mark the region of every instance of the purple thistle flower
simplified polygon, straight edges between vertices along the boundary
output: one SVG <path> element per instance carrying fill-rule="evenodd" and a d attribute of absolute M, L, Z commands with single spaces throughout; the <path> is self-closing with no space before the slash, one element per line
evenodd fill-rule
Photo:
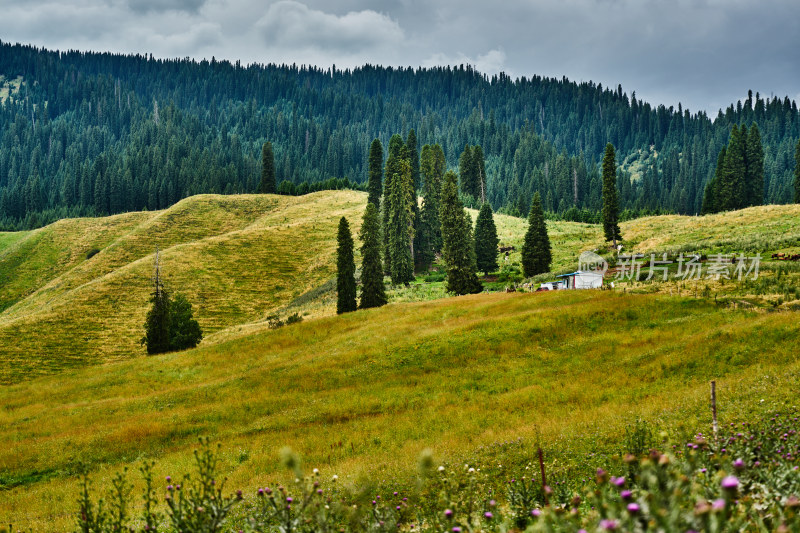
<path fill-rule="evenodd" d="M 487 519 L 491 519 L 493 518 L 493 514 L 492 513 L 487 511 L 487 512 L 484 513 L 484 517 Z"/>
<path fill-rule="evenodd" d="M 453 533 L 461 533 L 462 531 L 462 529 L 460 527 L 456 526 L 457 527 L 453 527 L 452 530 Z"/>
<path fill-rule="evenodd" d="M 541 511 L 538 509 L 533 509 L 530 514 L 534 517 L 538 517 L 541 515 Z"/>
<path fill-rule="evenodd" d="M 293 498 L 291 497 L 287 497 L 286 500 L 287 503 L 291 504 L 293 502 Z"/>
<path fill-rule="evenodd" d="M 612 478 L 612 483 L 618 487 L 620 487 L 624 486 L 625 482 L 625 478 L 621 476 L 622 477 Z"/>
<path fill-rule="evenodd" d="M 740 470 L 744 469 L 745 466 L 743 461 L 740 457 L 733 462 L 733 465 L 736 470 Z"/>
<path fill-rule="evenodd" d="M 624 500 L 628 500 L 632 498 L 632 492 L 629 490 L 623 490 L 621 493 L 621 498 Z"/>
<path fill-rule="evenodd" d="M 634 515 L 639 513 L 640 509 L 639 505 L 635 503 L 631 503 L 627 505 L 627 510 L 630 514 Z"/>
<path fill-rule="evenodd" d="M 712 504 L 712 509 L 716 511 L 722 510 L 724 509 L 726 504 L 725 500 L 720 498 L 721 499 L 716 499 Z"/>
<path fill-rule="evenodd" d="M 444 512 L 444 514 L 447 518 L 451 518 L 453 514 L 453 511 L 450 509 L 446 509 Z"/>
<path fill-rule="evenodd" d="M 609 519 L 605 519 L 600 522 L 600 524 L 601 528 L 608 531 L 612 531 L 617 529 L 619 524 L 616 520 Z"/>
<path fill-rule="evenodd" d="M 735 491 L 738 487 L 740 481 L 734 476 L 727 476 L 722 480 L 721 485 L 723 489 L 731 491 Z"/>
<path fill-rule="evenodd" d="M 264 494 L 264 490 L 263 488 L 259 488 L 258 491 L 258 493 L 260 496 Z"/>

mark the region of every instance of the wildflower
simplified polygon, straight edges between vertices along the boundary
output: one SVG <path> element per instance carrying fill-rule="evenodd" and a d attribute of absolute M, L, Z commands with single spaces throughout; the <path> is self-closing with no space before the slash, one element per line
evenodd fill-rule
<path fill-rule="evenodd" d="M 734 491 L 738 488 L 739 480 L 734 476 L 727 476 L 722 480 L 721 485 L 723 489 L 730 491 Z"/>
<path fill-rule="evenodd" d="M 399 506 L 396 506 L 396 510 L 399 511 L 401 510 L 401 506 L 397 505 Z"/>
<path fill-rule="evenodd" d="M 331 479 L 332 482 L 336 482 L 338 479 L 338 475 L 334 474 Z"/>
<path fill-rule="evenodd" d="M 623 490 L 620 495 L 623 500 L 630 500 L 632 497 L 632 492 L 629 490 Z"/>
<path fill-rule="evenodd" d="M 625 478 L 623 477 L 611 477 L 611 482 L 618 487 L 620 487 L 624 486 L 625 482 Z"/>
<path fill-rule="evenodd" d="M 319 475 L 319 470 L 316 468 L 314 468 L 313 471 L 312 471 L 315 476 L 318 475 Z"/>
<path fill-rule="evenodd" d="M 263 488 L 259 488 L 258 490 L 258 494 L 259 496 L 263 496 L 264 494 L 264 490 Z"/>
<path fill-rule="evenodd" d="M 237 499 L 241 500 L 243 496 L 242 495 L 242 491 L 237 489 L 236 494 Z"/>
<path fill-rule="evenodd" d="M 491 507 L 495 507 L 496 505 L 496 501 L 493 499 L 489 501 L 489 506 Z"/>
<path fill-rule="evenodd" d="M 711 508 L 715 511 L 719 511 L 724 509 L 726 504 L 725 500 L 720 498 L 721 499 L 716 499 L 712 504 Z"/>
<path fill-rule="evenodd" d="M 493 518 L 493 514 L 492 513 L 487 511 L 487 512 L 484 513 L 484 517 L 487 519 L 491 519 Z"/>
<path fill-rule="evenodd" d="M 630 514 L 634 515 L 639 513 L 640 509 L 639 505 L 635 503 L 631 503 L 627 505 L 627 510 Z"/>
<path fill-rule="evenodd" d="M 166 482 L 170 483 L 171 481 L 171 476 L 166 476 Z"/>
<path fill-rule="evenodd" d="M 461 533 L 462 531 L 462 529 L 461 528 L 456 526 L 457 527 L 453 527 L 452 530 L 453 533 Z"/>
<path fill-rule="evenodd" d="M 744 469 L 744 463 L 742 459 L 738 458 L 733 463 L 733 465 L 736 470 L 740 470 Z"/>
<path fill-rule="evenodd" d="M 291 497 L 287 497 L 286 500 L 287 503 L 291 504 L 293 502 L 293 498 Z"/>
<path fill-rule="evenodd" d="M 600 524 L 601 528 L 608 531 L 613 531 L 617 529 L 619 524 L 616 520 L 610 519 L 605 519 L 600 522 Z"/>
<path fill-rule="evenodd" d="M 453 513 L 454 512 L 450 509 L 446 509 L 444 512 L 445 517 L 450 518 L 452 517 Z"/>
<path fill-rule="evenodd" d="M 167 488 L 168 491 L 172 491 L 174 489 L 172 485 L 168 485 Z"/>
<path fill-rule="evenodd" d="M 445 471 L 445 467 L 443 466 L 439 466 L 438 469 L 439 472 L 443 472 Z"/>
<path fill-rule="evenodd" d="M 538 509 L 533 509 L 530 514 L 534 517 L 538 517 L 541 515 L 541 511 Z"/>

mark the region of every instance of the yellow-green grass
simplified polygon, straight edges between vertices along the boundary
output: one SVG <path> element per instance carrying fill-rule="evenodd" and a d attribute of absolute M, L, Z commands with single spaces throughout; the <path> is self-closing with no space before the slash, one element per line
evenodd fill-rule
<path fill-rule="evenodd" d="M 742 406 L 766 399 L 792 399 L 798 392 L 800 325 L 797 313 L 757 313 L 719 308 L 709 301 L 651 295 L 623 295 L 609 291 L 565 291 L 528 294 L 484 294 L 418 303 L 388 305 L 384 308 L 313 320 L 190 351 L 85 368 L 0 388 L 0 475 L 6 485 L 20 485 L 1 493 L 0 514 L 19 528 L 63 529 L 70 525 L 77 489 L 76 464 L 81 459 L 95 469 L 95 480 L 105 480 L 127 464 L 133 473 L 144 456 L 157 459 L 157 476 L 188 472 L 197 435 L 212 435 L 224 444 L 222 467 L 231 487 L 251 491 L 280 475 L 278 449 L 287 444 L 301 454 L 309 468 L 316 466 L 352 481 L 364 473 L 378 479 L 413 472 L 418 452 L 430 446 L 438 458 L 452 458 L 482 445 L 519 437 L 566 443 L 596 435 L 598 445 L 616 439 L 622 426 L 639 415 L 673 424 L 706 423 L 708 379 L 718 379 L 722 420 L 743 415 Z"/>
<path fill-rule="evenodd" d="M 12 80 L 11 79 L 7 80 L 4 76 L 0 75 L 0 103 L 3 103 L 8 97 L 17 93 L 18 92 L 23 80 L 22 76 L 18 76 L 18 77 Z"/>
<path fill-rule="evenodd" d="M 357 232 L 366 198 L 365 193 L 338 191 L 291 197 L 268 195 L 217 196 L 205 195 L 189 198 L 164 211 L 126 214 L 96 219 L 68 219 L 18 237 L 4 237 L 5 241 L 17 240 L 0 250 L 0 273 L 4 279 L 0 296 L 0 348 L 0 382 L 12 382 L 70 367 L 125 358 L 145 353 L 139 343 L 148 303 L 155 247 L 160 248 L 161 268 L 168 288 L 186 294 L 205 333 L 209 335 L 233 326 L 263 320 L 269 313 L 316 286 L 325 282 L 335 274 L 336 226 L 340 217 L 346 215 Z M 96 247 L 100 252 L 88 259 L 87 252 Z"/>

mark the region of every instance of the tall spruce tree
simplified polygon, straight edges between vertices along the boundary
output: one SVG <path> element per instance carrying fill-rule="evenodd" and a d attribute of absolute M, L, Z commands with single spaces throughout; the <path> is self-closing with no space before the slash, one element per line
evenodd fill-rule
<path fill-rule="evenodd" d="M 164 353 L 170 351 L 170 298 L 163 284 L 160 273 L 160 254 L 157 248 L 154 259 L 153 288 L 150 301 L 152 305 L 146 316 L 145 327 L 145 335 L 142 340 L 149 355 Z"/>
<path fill-rule="evenodd" d="M 276 192 L 276 176 L 273 150 L 271 142 L 265 142 L 262 147 L 262 164 L 261 179 L 259 188 L 259 192 L 263 194 L 272 194 Z"/>
<path fill-rule="evenodd" d="M 368 202 L 376 206 L 380 210 L 380 200 L 382 192 L 383 168 L 383 149 L 380 141 L 377 137 L 373 141 L 370 147 L 368 166 L 368 181 L 367 185 L 368 195 Z"/>
<path fill-rule="evenodd" d="M 473 147 L 472 155 L 473 165 L 473 170 L 475 173 L 474 183 L 475 181 L 475 195 L 482 203 L 486 203 L 487 185 L 484 153 L 480 144 Z"/>
<path fill-rule="evenodd" d="M 472 238 L 472 228 L 471 221 L 462 204 L 458 194 L 458 178 L 454 172 L 449 171 L 445 174 L 441 197 L 441 209 L 440 213 L 443 242 L 442 257 L 445 264 L 447 279 L 446 286 L 448 291 L 458 295 L 476 293 L 482 291 L 482 286 L 476 275 L 477 266 Z"/>
<path fill-rule="evenodd" d="M 762 144 L 760 131 L 756 122 L 751 125 L 748 133 L 746 143 L 746 191 L 747 199 L 746 206 L 764 205 L 764 152 Z"/>
<path fill-rule="evenodd" d="M 439 144 L 433 146 L 427 145 L 423 146 L 421 158 L 422 191 L 423 197 L 415 247 L 417 254 L 417 269 L 421 271 L 429 269 L 437 253 L 441 251 L 442 243 L 440 212 L 440 197 L 445 165 L 445 159 L 443 151 Z"/>
<path fill-rule="evenodd" d="M 388 303 L 383 280 L 384 276 L 381 261 L 380 223 L 377 207 L 373 204 L 368 202 L 359 236 L 362 243 L 361 251 L 362 261 L 361 278 L 362 288 L 359 308 L 367 308 L 378 307 Z"/>
<path fill-rule="evenodd" d="M 353 311 L 357 310 L 356 299 L 356 288 L 354 254 L 354 244 L 349 224 L 346 218 L 342 217 L 339 222 L 337 240 L 337 314 Z"/>
<path fill-rule="evenodd" d="M 718 199 L 720 183 L 722 182 L 723 178 L 724 167 L 726 151 L 726 147 L 723 146 L 718 156 L 715 175 L 705 186 L 701 212 L 704 214 L 711 214 L 719 211 Z"/>
<path fill-rule="evenodd" d="M 720 211 L 725 211 L 739 209 L 746 206 L 746 139 L 742 138 L 741 130 L 735 123 L 731 129 L 730 139 L 726 151 L 722 180 L 719 186 L 718 207 Z"/>
<path fill-rule="evenodd" d="M 466 144 L 464 149 L 459 159 L 459 173 L 460 189 L 463 194 L 467 194 L 476 197 L 477 182 L 476 180 L 477 172 L 473 155 L 473 151 L 469 144 Z"/>
<path fill-rule="evenodd" d="M 410 163 L 413 188 L 414 194 L 420 187 L 420 157 L 417 138 L 413 127 L 408 133 L 405 145 L 406 149 L 406 155 Z"/>
<path fill-rule="evenodd" d="M 383 189 L 382 214 L 382 230 L 384 257 L 384 269 L 386 273 L 390 273 L 392 264 L 390 244 L 390 237 L 391 233 L 389 228 L 390 212 L 390 208 L 389 201 L 392 189 L 392 181 L 393 177 L 401 172 L 400 167 L 405 155 L 404 143 L 400 135 L 396 134 L 391 137 L 389 144 L 387 159 L 385 165 Z"/>
<path fill-rule="evenodd" d="M 800 139 L 796 145 L 795 156 L 795 161 L 794 184 L 794 199 L 795 203 L 800 203 Z"/>
<path fill-rule="evenodd" d="M 528 228 L 525 235 L 521 253 L 523 272 L 524 276 L 529 277 L 548 272 L 552 261 L 552 252 L 539 193 L 538 190 L 534 195 L 531 205 L 528 218 Z"/>
<path fill-rule="evenodd" d="M 499 241 L 491 207 L 489 203 L 485 202 L 481 207 L 476 222 L 474 239 L 475 243 L 476 265 L 478 271 L 487 274 L 494 271 L 498 268 L 497 258 Z"/>
<path fill-rule="evenodd" d="M 605 152 L 602 163 L 602 194 L 603 204 L 602 211 L 605 240 L 613 242 L 615 248 L 617 245 L 617 240 L 621 240 L 620 230 L 618 222 L 619 214 L 617 187 L 616 159 L 614 146 L 609 142 L 605 147 Z"/>
<path fill-rule="evenodd" d="M 389 222 L 388 226 L 389 236 L 389 248 L 391 256 L 390 273 L 393 284 L 413 282 L 414 276 L 413 247 L 413 221 L 411 167 L 407 159 L 401 159 L 398 166 L 398 171 L 391 178 L 391 188 L 389 200 Z"/>

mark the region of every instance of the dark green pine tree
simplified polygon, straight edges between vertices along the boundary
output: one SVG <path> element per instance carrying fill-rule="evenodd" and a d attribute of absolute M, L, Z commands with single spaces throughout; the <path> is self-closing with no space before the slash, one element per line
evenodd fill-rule
<path fill-rule="evenodd" d="M 747 167 L 746 172 L 747 206 L 763 205 L 764 201 L 764 152 L 762 144 L 761 135 L 757 123 L 754 122 L 750 128 L 747 136 L 746 145 L 746 161 Z"/>
<path fill-rule="evenodd" d="M 394 284 L 407 283 L 414 280 L 413 248 L 411 244 L 413 240 L 413 223 L 411 168 L 407 160 L 401 159 L 398 166 L 398 172 L 391 177 L 391 191 L 388 204 L 389 210 L 389 248 L 391 256 L 390 275 Z"/>
<path fill-rule="evenodd" d="M 368 178 L 367 189 L 369 194 L 368 198 L 368 202 L 374 205 L 380 210 L 380 200 L 382 192 L 383 166 L 383 149 L 380 140 L 376 138 L 372 142 L 369 153 L 368 168 Z"/>
<path fill-rule="evenodd" d="M 202 339 L 202 332 L 198 321 L 193 318 L 193 312 L 191 303 L 181 294 L 176 294 L 170 303 L 170 348 L 172 351 L 188 349 L 196 346 Z"/>
<path fill-rule="evenodd" d="M 476 197 L 477 183 L 476 179 L 477 173 L 473 156 L 473 150 L 467 143 L 459 159 L 459 171 L 460 189 L 463 194 L 467 194 Z"/>
<path fill-rule="evenodd" d="M 603 204 L 602 211 L 605 241 L 612 241 L 615 249 L 617 245 L 617 240 L 621 240 L 620 229 L 618 224 L 619 212 L 617 193 L 617 179 L 615 150 L 613 144 L 609 143 L 606 145 L 604 157 L 602 163 L 602 194 Z"/>
<path fill-rule="evenodd" d="M 354 245 L 349 225 L 346 218 L 342 217 L 339 222 L 337 240 L 337 314 L 353 311 L 357 310 L 356 299 L 356 288 L 354 254 Z"/>
<path fill-rule="evenodd" d="M 446 289 L 458 295 L 476 293 L 482 291 L 482 286 L 476 275 L 477 266 L 472 238 L 471 222 L 458 195 L 458 178 L 454 172 L 449 171 L 445 174 L 441 197 L 441 209 L 440 213 L 443 242 L 442 257 L 445 264 L 447 279 Z"/>
<path fill-rule="evenodd" d="M 731 131 L 730 140 L 727 147 L 723 172 L 723 178 L 719 186 L 718 206 L 720 211 L 725 211 L 739 209 L 746 206 L 746 140 L 742 138 L 741 131 L 735 123 Z"/>
<path fill-rule="evenodd" d="M 529 277 L 548 272 L 552 261 L 552 252 L 539 193 L 538 190 L 534 195 L 531 205 L 528 220 L 529 225 L 525 235 L 521 252 L 523 273 L 525 277 Z"/>
<path fill-rule="evenodd" d="M 413 186 L 413 190 L 416 196 L 416 192 L 420 187 L 420 158 L 417 138 L 414 129 L 411 129 L 408 134 L 405 145 L 406 149 L 406 155 L 409 160 L 411 168 L 411 174 Z"/>
<path fill-rule="evenodd" d="M 719 192 L 719 188 L 724 170 L 724 166 L 726 151 L 726 147 L 723 146 L 718 156 L 716 169 L 714 177 L 707 183 L 705 187 L 701 210 L 702 214 L 711 214 L 719 211 L 718 200 Z"/>
<path fill-rule="evenodd" d="M 387 304 L 387 298 L 384 285 L 384 276 L 381 261 L 380 223 L 378 211 L 375 205 L 368 202 L 359 236 L 362 243 L 361 251 L 362 261 L 361 278 L 362 286 L 361 297 L 359 307 L 364 308 L 378 307 Z"/>
<path fill-rule="evenodd" d="M 472 157 L 473 161 L 473 171 L 475 172 L 475 176 L 474 180 L 476 184 L 475 195 L 482 203 L 486 203 L 487 186 L 486 185 L 486 174 L 484 154 L 481 145 L 475 145 L 473 149 Z"/>
<path fill-rule="evenodd" d="M 800 203 L 800 139 L 796 145 L 795 158 L 795 166 L 794 187 L 795 191 L 794 195 L 794 199 L 795 203 Z"/>
<path fill-rule="evenodd" d="M 440 197 L 445 166 L 445 159 L 443 151 L 439 144 L 433 146 L 427 145 L 423 146 L 421 158 L 422 191 L 423 197 L 415 247 L 417 254 L 417 271 L 423 271 L 429 269 L 442 246 L 441 224 L 440 217 Z"/>
<path fill-rule="evenodd" d="M 390 213 L 389 199 L 391 194 L 392 178 L 400 172 L 400 168 L 401 162 L 404 158 L 405 152 L 403 141 L 400 135 L 396 134 L 391 137 L 389 144 L 388 154 L 385 166 L 383 189 L 382 214 L 382 230 L 384 257 L 384 269 L 385 273 L 390 273 L 392 260 L 391 260 L 390 237 L 389 225 Z"/>
<path fill-rule="evenodd" d="M 145 327 L 145 335 L 141 341 L 145 346 L 149 355 L 164 353 L 170 351 L 170 299 L 160 277 L 159 251 L 156 250 L 154 262 L 153 287 L 150 301 L 152 305 L 146 316 Z"/>
<path fill-rule="evenodd" d="M 259 192 L 263 194 L 273 194 L 277 191 L 276 184 L 276 176 L 273 150 L 271 142 L 265 142 L 262 147 L 262 162 L 261 179 L 259 187 Z"/>
<path fill-rule="evenodd" d="M 497 258 L 499 241 L 496 227 L 493 217 L 493 212 L 489 203 L 485 202 L 482 206 L 476 221 L 475 232 L 475 244 L 476 264 L 477 270 L 487 275 L 498 268 Z"/>

